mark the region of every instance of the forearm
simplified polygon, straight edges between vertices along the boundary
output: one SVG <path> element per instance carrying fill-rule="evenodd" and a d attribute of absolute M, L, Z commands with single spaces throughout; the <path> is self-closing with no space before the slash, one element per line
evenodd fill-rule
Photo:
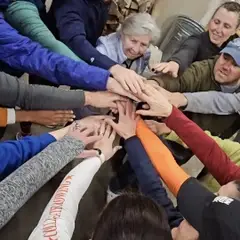
<path fill-rule="evenodd" d="M 75 225 L 75 221 L 78 210 L 78 206 L 80 201 L 90 185 L 93 178 L 96 173 L 99 169 L 101 165 L 101 161 L 98 157 L 94 157 L 85 160 L 68 173 L 54 194 L 44 211 L 40 220 L 38 224 L 28 239 L 31 240 L 36 240 L 45 239 L 47 234 L 49 238 L 54 237 L 57 231 L 57 233 L 59 240 L 66 240 L 71 239 L 73 234 Z M 57 203 L 60 195 L 64 200 L 60 208 Z M 47 231 L 48 227 L 52 226 L 53 224 L 56 228 L 52 231 Z"/>
<path fill-rule="evenodd" d="M 225 184 L 229 182 L 240 178 L 240 168 L 236 166 L 220 148 L 217 143 L 205 134 L 202 129 L 201 129 L 194 123 L 190 120 L 182 113 L 177 109 L 173 108 L 172 114 L 165 120 L 166 125 L 170 128 L 176 132 L 176 133 L 208 169 L 210 172 L 217 180 L 221 185 Z"/>
<path fill-rule="evenodd" d="M 172 193 L 176 196 L 182 184 L 185 180 L 189 178 L 189 177 L 177 164 L 175 160 L 170 152 L 167 148 L 161 141 L 146 125 L 143 120 L 139 120 L 137 127 L 137 135 L 141 141 L 148 155 L 157 171 Z"/>
<path fill-rule="evenodd" d="M 1 161 L 0 166 L 0 178 L 2 179 L 8 175 L 28 160 L 40 152 L 50 144 L 56 140 L 53 136 L 53 135 L 48 134 L 44 134 L 40 136 L 35 136 L 27 137 L 22 140 L 16 141 L 6 141 L 1 143 L 0 146 L 0 157 Z"/>
<path fill-rule="evenodd" d="M 135 136 L 125 141 L 125 148 L 127 152 L 129 161 L 135 173 L 142 192 L 147 196 L 151 198 L 165 209 L 168 218 L 169 224 L 171 228 L 178 227 L 180 223 L 183 219 L 180 213 L 174 208 L 173 204 L 169 198 L 165 189 L 163 186 L 160 178 L 153 166 L 140 140 Z"/>
<path fill-rule="evenodd" d="M 196 57 L 199 45 L 199 39 L 195 36 L 191 36 L 183 42 L 178 50 L 174 54 L 170 59 L 169 61 L 173 61 L 179 64 L 179 72 L 182 73 L 189 67 Z"/>
<path fill-rule="evenodd" d="M 19 105 L 22 109 L 29 110 L 66 110 L 78 108 L 85 106 L 85 96 L 84 91 L 80 90 L 66 90 L 59 88 L 51 87 L 47 86 L 33 85 L 28 85 L 24 83 L 21 83 L 22 87 L 20 89 L 21 91 L 19 95 L 18 100 Z"/>
<path fill-rule="evenodd" d="M 78 62 L 71 59 L 50 51 L 39 44 L 21 35 L 5 21 L 2 14 L 0 14 L 0 43 L 1 47 L 0 52 L 0 59 L 14 68 L 33 74 L 38 75 L 58 85 L 66 85 L 93 90 L 105 90 L 107 81 L 110 74 L 108 71 L 91 66 L 83 62 Z"/>
<path fill-rule="evenodd" d="M 31 159 L 9 176 L 0 182 L 0 203 L 0 228 L 2 228 L 13 216 L 33 195 L 40 188 L 61 170 L 65 166 L 77 156 L 84 150 L 84 144 L 80 141 L 68 136 L 67 136 L 62 139 L 50 145 L 40 153 Z"/>
<path fill-rule="evenodd" d="M 211 92 L 204 92 L 188 93 L 184 93 L 184 95 L 187 99 L 188 103 L 185 108 L 184 111 L 188 111 L 198 113 L 208 114 L 227 115 L 235 113 L 239 113 L 240 109 L 240 94 L 234 94 L 219 92 L 213 91 L 209 91 Z"/>

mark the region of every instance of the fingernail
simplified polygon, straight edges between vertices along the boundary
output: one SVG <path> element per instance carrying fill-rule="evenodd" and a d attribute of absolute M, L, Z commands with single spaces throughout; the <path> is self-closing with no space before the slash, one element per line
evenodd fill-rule
<path fill-rule="evenodd" d="M 73 116 L 74 120 L 76 117 L 74 114 Z"/>
<path fill-rule="evenodd" d="M 70 122 L 73 122 L 74 120 L 75 119 L 71 119 Z"/>

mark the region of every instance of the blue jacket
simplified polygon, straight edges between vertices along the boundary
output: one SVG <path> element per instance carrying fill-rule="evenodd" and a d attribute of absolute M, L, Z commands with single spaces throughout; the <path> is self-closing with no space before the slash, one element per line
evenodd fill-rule
<path fill-rule="evenodd" d="M 40 152 L 50 144 L 56 140 L 52 135 L 48 134 L 44 134 L 40 136 L 37 136 L 27 137 L 22 140 L 16 141 L 7 141 L 0 143 L 0 180 L 1 180 L 7 176 L 19 167 L 25 162 L 31 158 L 35 155 Z"/>
<path fill-rule="evenodd" d="M 106 3 L 102 0 L 53 0 L 53 3 L 49 15 L 53 16 L 56 21 L 57 31 L 56 35 L 58 35 L 59 39 L 72 49 L 72 51 L 82 59 L 90 64 L 106 69 L 108 69 L 117 63 L 110 59 L 106 56 L 100 53 L 95 49 L 97 40 L 101 35 L 107 20 L 110 3 Z"/>
<path fill-rule="evenodd" d="M 131 166 L 135 173 L 142 192 L 147 196 L 151 198 L 160 205 L 164 208 L 167 214 L 169 224 L 171 228 L 178 227 L 183 219 L 180 213 L 176 209 L 170 199 L 169 199 L 166 191 L 162 184 L 161 180 L 151 162 L 140 140 L 135 136 L 125 141 L 125 148 L 127 152 L 129 161 Z"/>
<path fill-rule="evenodd" d="M 106 86 L 107 80 L 110 74 L 108 71 L 92 66 L 90 66 L 82 61 L 77 62 L 61 55 L 52 52 L 26 37 L 22 36 L 5 21 L 2 13 L 0 13 L 0 60 L 6 63 L 12 68 L 32 74 L 40 76 L 57 85 L 67 85 L 90 90 L 106 90 Z M 0 0 L 0 6 L 7 1 Z"/>

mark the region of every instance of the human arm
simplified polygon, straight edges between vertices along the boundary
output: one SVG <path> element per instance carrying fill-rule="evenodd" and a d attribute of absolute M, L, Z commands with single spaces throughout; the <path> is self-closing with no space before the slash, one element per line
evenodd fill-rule
<path fill-rule="evenodd" d="M 155 80 L 159 85 L 160 86 L 167 90 L 171 92 L 196 92 L 206 88 L 206 79 L 210 78 L 211 76 L 212 67 L 214 59 L 211 59 L 202 61 L 198 62 L 195 62 L 189 67 L 186 70 L 180 77 L 176 78 L 174 78 L 168 75 L 164 74 L 160 74 L 150 77 L 151 80 Z"/>
<path fill-rule="evenodd" d="M 124 100 L 124 98 L 116 94 L 107 92 L 91 92 L 80 90 L 64 90 L 64 89 L 47 86 L 35 85 L 30 85 L 23 81 L 2 72 L 0 72 L 0 104 L 4 106 L 13 107 L 17 106 L 25 110 L 59 110 L 72 109 L 81 107 L 85 105 L 90 105 L 96 107 L 114 107 L 116 101 Z M 21 114 L 18 110 L 16 114 Z M 103 101 L 99 101 L 100 98 Z"/>
<path fill-rule="evenodd" d="M 183 42 L 179 48 L 168 61 L 169 62 L 163 62 L 152 66 L 152 70 L 155 72 L 160 72 L 164 74 L 168 74 L 176 78 L 186 70 L 191 64 L 195 60 L 198 50 L 200 44 L 200 40 L 199 36 L 195 35 L 188 37 L 184 42 Z"/>
<path fill-rule="evenodd" d="M 101 165 L 101 161 L 99 157 L 92 157 L 83 161 L 67 174 L 61 183 L 48 204 L 45 209 L 38 224 L 33 231 L 28 239 L 31 240 L 45 239 L 46 234 L 50 238 L 57 234 L 59 240 L 70 240 L 73 234 L 75 226 L 75 220 L 77 213 L 78 209 L 78 205 L 85 192 L 86 192 L 94 176 L 99 169 Z M 61 199 L 65 200 L 60 204 L 61 208 L 57 203 L 61 194 Z M 54 225 L 55 226 L 54 230 L 50 231 L 47 230 L 49 227 Z"/>
<path fill-rule="evenodd" d="M 0 59 L 12 67 L 19 70 L 40 76 L 58 85 L 66 85 L 78 87 L 91 90 L 106 90 L 106 86 L 110 73 L 107 71 L 87 64 L 82 61 L 78 62 L 71 59 L 50 51 L 39 44 L 30 40 L 29 38 L 21 35 L 5 21 L 2 12 L 0 15 L 0 46 L 1 44 L 0 53 Z"/>
<path fill-rule="evenodd" d="M 222 150 L 215 141 L 206 135 L 203 130 L 190 120 L 182 113 L 177 108 L 173 108 L 171 115 L 165 119 L 164 123 L 165 122 L 168 127 L 176 132 L 176 133 L 191 150 L 208 169 L 211 174 L 212 174 L 221 185 L 223 185 L 229 182 L 240 178 L 240 168 L 232 162 L 226 154 Z"/>
<path fill-rule="evenodd" d="M 143 81 L 142 77 L 138 75 L 135 71 L 125 68 L 120 65 L 108 56 L 98 51 L 95 47 L 93 42 L 89 42 L 89 40 L 87 37 L 87 33 L 88 29 L 85 29 L 85 22 L 84 15 L 86 18 L 86 11 L 88 11 L 88 7 L 84 1 L 74 0 L 69 1 L 64 0 L 62 1 L 55 1 L 53 4 L 54 14 L 56 19 L 59 35 L 61 40 L 68 46 L 80 57 L 88 63 L 102 68 L 110 71 L 113 77 L 121 83 L 125 90 L 130 90 L 135 93 L 140 92 L 143 87 Z M 93 18 L 98 17 L 94 15 L 100 14 L 107 15 L 108 8 L 106 2 L 101 2 L 96 7 L 100 8 L 99 12 L 94 14 Z M 97 29 L 98 33 L 94 33 L 99 36 L 103 34 Z M 97 20 L 90 19 L 94 22 L 91 24 L 99 24 L 93 21 Z M 91 8 L 92 6 L 90 2 Z"/>
<path fill-rule="evenodd" d="M 29 159 L 41 151 L 45 148 L 50 144 L 56 140 L 52 135 L 48 134 L 44 134 L 40 136 L 35 136 L 27 137 L 22 140 L 16 141 L 7 141 L 0 143 L 0 157 L 1 161 L 0 168 L 0 178 L 2 179 L 8 175 L 20 166 Z"/>
<path fill-rule="evenodd" d="M 221 185 L 240 178 L 240 168 L 236 166 L 220 148 L 214 140 L 209 137 L 194 123 L 190 120 L 180 111 L 176 108 L 172 106 L 164 96 L 151 86 L 147 86 L 144 93 L 140 97 L 144 101 L 148 103 L 148 108 L 145 110 L 138 110 L 137 113 L 144 115 L 157 116 L 161 118 L 166 118 L 163 120 L 169 128 L 176 132 L 176 133 L 185 143 L 199 159 L 208 169 L 210 173 L 214 176 Z"/>
<path fill-rule="evenodd" d="M 211 91 L 207 92 L 185 93 L 183 93 L 187 101 L 187 104 L 183 111 L 188 111 L 198 113 L 208 114 L 227 115 L 240 112 L 240 93 L 232 93 L 234 94 L 214 91 Z"/>
<path fill-rule="evenodd" d="M 147 196 L 148 196 L 162 206 L 163 206 L 167 214 L 169 224 L 171 228 L 178 227 L 183 219 L 180 213 L 176 209 L 171 201 L 168 197 L 166 190 L 163 186 L 160 178 L 153 166 L 140 140 L 135 135 L 125 141 L 125 146 L 124 146 L 126 150 L 128 155 L 128 159 L 135 173 L 142 192 Z"/>
<path fill-rule="evenodd" d="M 103 137 L 93 145 L 93 148 L 99 149 L 101 151 L 101 155 L 97 157 L 87 159 L 82 162 L 76 167 L 71 171 L 69 172 L 62 182 L 45 209 L 41 218 L 37 226 L 31 235 L 29 239 L 45 239 L 45 236 L 52 237 L 57 233 L 58 237 L 63 240 L 71 239 L 72 237 L 75 226 L 75 220 L 78 210 L 78 206 L 80 201 L 84 194 L 87 190 L 95 174 L 103 163 L 111 158 L 119 148 L 119 146 L 113 147 L 113 143 L 117 133 L 104 123 L 100 125 L 99 133 Z M 55 225 L 55 230 L 48 232 L 46 229 L 54 223 Z M 61 205 L 60 209 L 58 204 L 55 203 L 59 201 L 59 196 L 61 196 L 60 199 L 64 199 Z"/>
<path fill-rule="evenodd" d="M 194 61 L 197 55 L 199 47 L 201 43 L 200 35 L 193 35 L 189 37 L 181 44 L 180 48 L 173 54 L 173 55 L 169 60 L 169 61 L 173 61 L 179 64 L 179 73 L 183 73 Z"/>
<path fill-rule="evenodd" d="M 1 194 L 0 195 L 0 202 L 2 203 L 0 207 L 0 229 L 5 225 L 25 202 L 40 188 L 65 166 L 76 157 L 93 156 L 97 155 L 97 151 L 85 150 L 84 152 L 84 147 L 102 139 L 102 137 L 93 133 L 94 129 L 79 125 L 79 121 L 78 121 L 68 127 L 66 135 L 61 139 L 63 132 L 55 134 L 54 135 L 59 141 L 51 144 L 46 148 L 23 165 L 2 181 L 0 183 Z"/>
<path fill-rule="evenodd" d="M 103 54 L 102 54 L 87 40 L 86 31 L 84 24 L 84 20 L 82 19 L 81 14 L 87 14 L 80 11 L 83 11 L 80 6 L 81 2 L 74 0 L 66 1 L 64 0 L 60 3 L 52 3 L 55 5 L 54 9 L 54 13 L 56 21 L 57 28 L 59 33 L 60 40 L 64 42 L 70 49 L 82 59 L 88 63 L 100 67 L 104 69 L 109 69 L 117 63 L 115 62 Z"/>
<path fill-rule="evenodd" d="M 37 155 L 32 158 L 6 178 L 0 182 L 0 187 L 1 191 L 0 196 L 0 202 L 2 203 L 0 207 L 1 211 L 0 212 L 0 228 L 2 228 L 13 216 L 33 195 L 40 188 L 54 176 L 66 165 L 82 152 L 84 149 L 84 144 L 80 141 L 72 137 L 67 136 L 60 140 L 50 145 Z"/>

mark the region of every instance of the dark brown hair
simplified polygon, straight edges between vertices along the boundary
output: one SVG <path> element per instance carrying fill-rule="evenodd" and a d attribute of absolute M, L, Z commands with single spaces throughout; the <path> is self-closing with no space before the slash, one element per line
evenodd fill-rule
<path fill-rule="evenodd" d="M 228 1 L 230 2 L 226 2 L 220 5 L 215 11 L 212 17 L 212 19 L 220 8 L 224 8 L 228 11 L 230 12 L 234 12 L 238 14 L 238 23 L 237 28 L 240 24 L 240 4 L 236 2 Z"/>
<path fill-rule="evenodd" d="M 158 205 L 148 197 L 137 194 L 123 194 L 110 202 L 104 210 L 101 215 L 96 227 L 92 240 L 168 240 L 172 239 L 166 215 L 163 208 Z"/>

